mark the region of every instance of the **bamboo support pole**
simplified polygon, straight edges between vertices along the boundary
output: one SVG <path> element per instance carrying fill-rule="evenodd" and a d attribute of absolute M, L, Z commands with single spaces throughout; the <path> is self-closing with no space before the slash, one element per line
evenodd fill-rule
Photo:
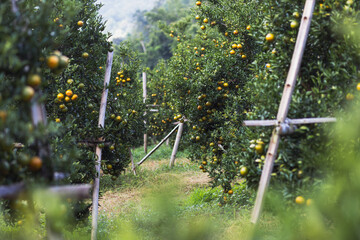
<path fill-rule="evenodd" d="M 303 55 L 310 27 L 315 4 L 315 0 L 306 0 L 304 10 L 295 48 L 292 59 L 287 79 L 285 85 L 284 90 L 280 104 L 277 117 L 278 124 L 284 123 L 286 119 L 293 91 L 295 86 Z M 255 204 L 254 208 L 252 213 L 251 222 L 256 223 L 258 220 L 262 207 L 265 193 L 269 184 L 274 163 L 277 153 L 277 151 L 280 139 L 278 126 L 273 132 L 268 150 L 265 161 L 264 169 L 263 169 L 260 181 Z"/>
<path fill-rule="evenodd" d="M 143 85 L 143 101 L 144 105 L 146 103 L 147 95 L 147 81 L 146 72 L 144 72 L 142 73 Z M 144 137 L 144 150 L 145 154 L 147 153 L 148 141 L 148 137 L 147 132 L 145 132 Z M 146 129 L 146 119 L 144 122 L 145 127 Z M 146 52 L 145 46 L 143 46 L 144 48 L 144 52 Z M 144 116 L 146 116 L 146 112 L 145 111 Z M 150 111 L 151 113 L 151 110 Z"/>
<path fill-rule="evenodd" d="M 102 150 L 97 144 L 96 151 L 97 158 L 96 163 L 96 175 L 94 183 L 93 197 L 92 208 L 92 226 L 91 239 L 96 240 L 97 236 L 97 227 L 98 209 L 99 193 L 100 177 Z M 99 118 L 98 127 L 104 127 L 105 119 L 106 108 L 108 92 L 108 86 L 110 82 L 111 72 L 113 57 L 113 52 L 108 52 L 106 65 L 106 69 L 104 81 L 104 89 L 102 95 L 100 109 L 99 114 Z"/>
<path fill-rule="evenodd" d="M 148 158 L 163 144 L 176 130 L 179 126 L 180 125 L 176 125 L 176 127 L 162 140 L 161 141 L 158 145 L 153 148 L 142 160 L 137 163 L 138 167 L 140 165 Z"/>
<path fill-rule="evenodd" d="M 169 167 L 172 168 L 174 166 L 175 162 L 176 156 L 178 149 L 182 134 L 184 126 L 184 123 L 179 123 L 179 127 L 176 137 L 173 149 L 170 160 Z"/>
<path fill-rule="evenodd" d="M 49 188 L 48 191 L 62 198 L 81 199 L 86 199 L 91 197 L 91 193 L 90 192 L 92 188 L 92 185 L 90 184 L 79 184 L 77 185 L 55 186 Z"/>
<path fill-rule="evenodd" d="M 90 191 L 93 185 L 89 184 L 79 184 L 77 185 L 73 185 L 55 186 L 49 187 L 44 190 L 47 191 L 54 195 L 59 196 L 57 197 L 76 199 L 83 199 L 90 198 Z M 0 199 L 16 199 L 22 192 L 26 191 L 26 187 L 24 182 L 19 182 L 21 183 L 18 183 L 6 186 L 0 186 Z"/>
<path fill-rule="evenodd" d="M 18 183 L 7 186 L 0 186 L 0 199 L 15 199 L 19 194 L 25 187 L 25 185 L 22 181 L 21 183 Z"/>
<path fill-rule="evenodd" d="M 319 123 L 325 123 L 336 122 L 336 118 L 305 118 L 303 119 L 288 119 L 288 123 L 294 125 L 312 124 Z M 278 125 L 278 121 L 276 120 L 247 120 L 243 122 L 244 127 L 245 126 L 276 126 Z"/>
<path fill-rule="evenodd" d="M 133 155 L 130 147 L 129 149 L 129 153 L 131 161 L 132 169 L 133 172 L 136 177 L 136 172 L 134 160 Z"/>

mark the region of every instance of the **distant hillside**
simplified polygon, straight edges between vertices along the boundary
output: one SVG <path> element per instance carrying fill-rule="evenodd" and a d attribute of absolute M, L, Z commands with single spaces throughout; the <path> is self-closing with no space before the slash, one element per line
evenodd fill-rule
<path fill-rule="evenodd" d="M 111 38 L 124 38 L 132 30 L 133 26 L 133 21 L 132 17 L 134 13 L 138 10 L 149 10 L 153 8 L 159 0 L 125 0 L 98 0 L 98 2 L 105 5 L 100 9 L 100 13 L 104 18 L 107 22 L 106 26 L 106 31 L 112 33 L 113 37 Z"/>

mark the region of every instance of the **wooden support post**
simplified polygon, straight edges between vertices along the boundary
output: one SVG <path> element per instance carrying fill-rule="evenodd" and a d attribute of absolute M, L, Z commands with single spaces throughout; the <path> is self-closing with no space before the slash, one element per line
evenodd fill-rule
<path fill-rule="evenodd" d="M 91 239 L 96 240 L 97 236 L 97 228 L 98 208 L 99 192 L 100 178 L 101 160 L 102 154 L 102 150 L 97 144 L 96 151 L 97 158 L 96 163 L 96 175 L 94 183 L 93 197 L 92 208 L 92 226 Z M 98 127 L 104 127 L 105 119 L 106 106 L 107 102 L 108 90 L 108 86 L 110 82 L 111 72 L 113 57 L 113 52 L 109 52 L 107 56 L 106 69 L 104 81 L 104 89 L 102 95 L 100 109 L 99 114 L 99 118 Z"/>
<path fill-rule="evenodd" d="M 131 161 L 132 169 L 133 172 L 136 177 L 136 171 L 134 162 L 133 155 L 130 147 L 129 149 L 129 153 Z"/>
<path fill-rule="evenodd" d="M 25 186 L 26 185 L 22 182 L 14 184 L 7 186 L 0 186 L 0 199 L 15 199 L 24 188 Z"/>
<path fill-rule="evenodd" d="M 146 72 L 144 72 L 142 73 L 143 83 L 143 101 L 144 105 L 146 103 L 147 95 L 147 81 Z M 148 141 L 148 137 L 147 132 L 145 132 L 144 137 L 144 150 L 145 154 L 147 153 Z M 144 121 L 145 126 L 146 128 L 146 121 Z M 146 116 L 146 112 L 145 111 L 144 116 Z M 145 47 L 144 48 L 145 50 Z"/>
<path fill-rule="evenodd" d="M 166 141 L 176 130 L 179 126 L 180 125 L 176 125 L 176 127 L 162 140 L 161 141 L 158 145 L 153 148 L 142 160 L 137 163 L 138 167 L 140 165 L 149 157 Z"/>
<path fill-rule="evenodd" d="M 55 186 L 49 187 L 45 189 L 44 190 L 49 192 L 54 195 L 57 195 L 58 197 L 76 199 L 85 199 L 90 197 L 90 191 L 93 185 L 89 184 L 79 184 L 77 185 L 73 185 Z M 26 187 L 24 182 L 21 182 L 17 183 L 5 186 L 0 186 L 0 199 L 15 199 L 22 193 L 27 191 Z"/>
<path fill-rule="evenodd" d="M 306 0 L 304 10 L 295 48 L 292 59 L 291 64 L 288 75 L 285 85 L 284 90 L 280 104 L 278 112 L 277 119 L 279 125 L 285 122 L 290 104 L 293 91 L 295 86 L 303 55 L 310 27 L 315 4 L 315 0 Z M 270 181 L 273 165 L 275 160 L 280 139 L 278 126 L 273 132 L 272 136 L 266 157 L 265 162 L 260 181 L 255 204 L 254 208 L 252 213 L 251 222 L 255 223 L 257 222 L 262 208 L 264 196 Z"/>
<path fill-rule="evenodd" d="M 305 118 L 303 119 L 288 119 L 288 123 L 292 125 L 302 125 L 306 124 L 325 123 L 336 122 L 336 118 Z M 276 120 L 247 120 L 243 122 L 243 126 L 276 126 L 278 125 L 278 121 Z"/>
<path fill-rule="evenodd" d="M 176 138 L 173 149 L 171 156 L 169 167 L 172 168 L 174 166 L 175 162 L 176 156 L 178 149 L 182 134 L 184 126 L 184 123 L 179 123 L 179 128 L 177 133 Z"/>

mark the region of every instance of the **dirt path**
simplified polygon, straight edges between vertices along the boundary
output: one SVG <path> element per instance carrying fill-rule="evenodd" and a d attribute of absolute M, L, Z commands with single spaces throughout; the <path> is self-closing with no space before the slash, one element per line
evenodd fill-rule
<path fill-rule="evenodd" d="M 108 191 L 104 193 L 102 198 L 98 201 L 100 205 L 99 212 L 108 216 L 121 214 L 131 210 L 131 208 L 138 204 L 144 196 L 152 188 L 157 188 L 164 184 L 174 183 L 178 186 L 177 191 L 183 196 L 187 195 L 195 188 L 209 186 L 210 178 L 205 174 L 200 171 L 192 170 L 185 170 L 187 171 L 161 172 L 153 178 L 153 184 L 141 187 L 133 187 L 117 190 Z M 155 161 L 151 161 L 145 162 L 142 166 L 143 171 L 155 171 L 163 168 L 168 165 L 169 160 L 159 160 Z M 183 158 L 181 159 L 177 159 L 176 164 L 186 166 L 192 163 L 187 159 Z M 127 174 L 131 174 L 129 171 Z"/>

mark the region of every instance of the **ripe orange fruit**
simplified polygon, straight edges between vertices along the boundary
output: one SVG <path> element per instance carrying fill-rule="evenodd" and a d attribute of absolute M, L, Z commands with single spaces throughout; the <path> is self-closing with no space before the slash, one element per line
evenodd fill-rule
<path fill-rule="evenodd" d="M 235 35 L 237 35 L 239 33 L 238 30 L 234 30 L 233 33 Z"/>
<path fill-rule="evenodd" d="M 84 22 L 80 20 L 80 21 L 77 22 L 77 24 L 80 28 L 81 27 L 84 25 Z"/>
<path fill-rule="evenodd" d="M 208 23 L 208 19 L 206 17 L 203 21 L 204 23 Z"/>
<path fill-rule="evenodd" d="M 196 138 L 196 141 L 198 141 L 200 140 L 200 136 L 196 136 L 195 140 Z"/>
<path fill-rule="evenodd" d="M 251 25 L 249 25 L 245 28 L 248 30 L 252 29 L 251 28 Z"/>
<path fill-rule="evenodd" d="M 70 96 L 69 97 L 73 95 L 73 94 L 72 90 L 68 90 L 65 92 L 66 96 Z"/>
<path fill-rule="evenodd" d="M 271 66 L 271 64 L 267 63 L 266 66 L 266 68 L 270 68 Z"/>
<path fill-rule="evenodd" d="M 248 57 L 245 55 L 246 54 L 242 55 L 242 59 L 246 59 Z"/>
<path fill-rule="evenodd" d="M 198 20 L 200 19 L 200 16 L 198 15 L 196 15 L 195 19 Z"/>
<path fill-rule="evenodd" d="M 198 110 L 202 110 L 202 106 L 200 105 L 198 106 L 197 107 Z"/>
<path fill-rule="evenodd" d="M 7 116 L 7 112 L 2 110 L 0 110 L 0 118 L 4 123 L 6 120 Z"/>
<path fill-rule="evenodd" d="M 68 103 L 71 99 L 67 96 L 65 98 L 66 103 L 67 101 Z"/>
<path fill-rule="evenodd" d="M 235 49 L 237 48 L 237 44 L 232 44 L 232 48 Z"/>
<path fill-rule="evenodd" d="M 203 30 L 207 29 L 206 28 L 203 24 L 200 28 Z"/>
<path fill-rule="evenodd" d="M 90 55 L 86 52 L 85 51 L 82 55 L 83 58 L 88 58 L 89 56 Z"/>
<path fill-rule="evenodd" d="M 228 87 L 230 85 L 228 83 L 224 83 L 223 85 L 224 87 Z"/>
<path fill-rule="evenodd" d="M 78 95 L 76 94 L 74 94 L 71 99 L 73 101 L 75 101 L 78 97 Z"/>
<path fill-rule="evenodd" d="M 305 203 L 305 201 L 304 197 L 300 196 L 297 196 L 295 200 L 295 203 L 301 205 Z"/>
<path fill-rule="evenodd" d="M 55 122 L 59 123 L 61 121 L 60 118 L 56 118 L 55 121 Z"/>
<path fill-rule="evenodd" d="M 229 195 L 232 195 L 233 194 L 233 190 L 231 188 L 228 192 Z"/>
<path fill-rule="evenodd" d="M 245 176 L 244 177 L 248 174 L 249 171 L 247 167 L 242 167 L 240 170 L 240 171 L 241 176 Z"/>
<path fill-rule="evenodd" d="M 239 43 L 237 46 L 238 49 L 241 49 L 242 47 L 241 43 L 240 45 Z"/>
<path fill-rule="evenodd" d="M 22 99 L 25 101 L 30 101 L 33 97 L 35 93 L 35 91 L 32 87 L 28 86 L 24 87 L 24 88 L 22 92 Z"/>
<path fill-rule="evenodd" d="M 232 49 L 230 52 L 231 55 L 234 55 L 236 53 L 235 50 Z"/>
<path fill-rule="evenodd" d="M 268 33 L 266 36 L 266 41 L 269 42 L 273 42 L 275 38 L 275 35 L 271 33 Z"/>
<path fill-rule="evenodd" d="M 197 1 L 196 4 L 197 6 L 201 6 L 201 1 Z"/>
<path fill-rule="evenodd" d="M 34 172 L 40 170 L 42 166 L 42 161 L 40 157 L 36 156 L 35 156 L 31 158 L 29 164 L 29 169 Z"/>
<path fill-rule="evenodd" d="M 207 165 L 207 162 L 206 161 L 202 161 L 203 166 L 204 165 Z"/>
<path fill-rule="evenodd" d="M 357 90 L 360 91 L 360 83 L 358 83 L 357 86 Z"/>
<path fill-rule="evenodd" d="M 57 99 L 61 100 L 64 99 L 64 94 L 60 93 L 57 95 Z"/>
<path fill-rule="evenodd" d="M 48 57 L 47 61 L 47 65 L 50 69 L 54 69 L 58 68 L 60 59 L 59 58 L 59 57 L 55 55 L 51 55 L 53 56 Z"/>
<path fill-rule="evenodd" d="M 114 119 L 118 122 L 121 122 L 122 120 L 121 116 L 118 116 Z"/>
<path fill-rule="evenodd" d="M 36 74 L 31 74 L 28 78 L 27 82 L 28 84 L 29 85 L 33 87 L 36 87 L 40 85 L 41 83 L 41 79 L 40 75 Z"/>

